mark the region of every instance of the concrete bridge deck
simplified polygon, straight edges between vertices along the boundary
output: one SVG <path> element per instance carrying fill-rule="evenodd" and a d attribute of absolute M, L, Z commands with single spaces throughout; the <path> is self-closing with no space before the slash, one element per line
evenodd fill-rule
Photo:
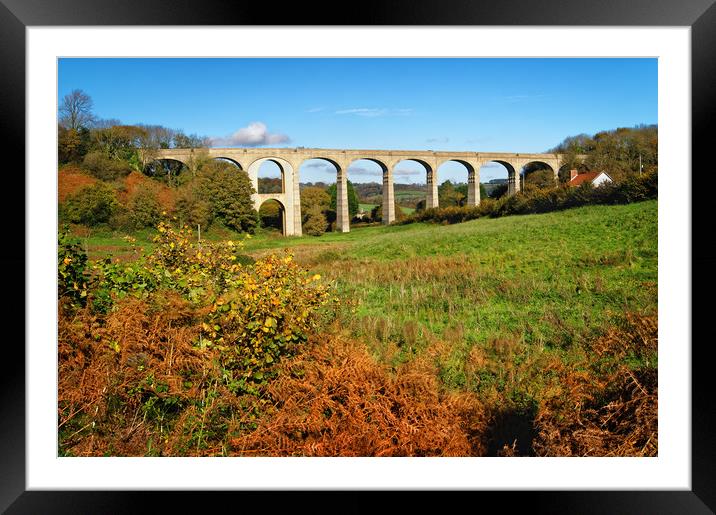
<path fill-rule="evenodd" d="M 491 162 L 501 163 L 508 170 L 508 194 L 512 195 L 520 190 L 519 173 L 525 165 L 536 162 L 545 164 L 552 169 L 556 182 L 563 156 L 555 153 L 523 153 L 411 150 L 379 150 L 296 148 L 239 148 L 161 149 L 145 157 L 155 160 L 177 160 L 192 168 L 200 158 L 226 159 L 231 161 L 248 174 L 256 191 L 258 192 L 258 171 L 263 162 L 272 161 L 281 169 L 283 181 L 282 194 L 254 194 L 253 199 L 256 209 L 269 198 L 276 200 L 282 204 L 284 212 L 284 235 L 301 235 L 301 220 L 299 178 L 299 169 L 303 162 L 310 159 L 324 159 L 336 167 L 337 199 L 337 229 L 347 233 L 350 228 L 347 195 L 348 168 L 353 161 L 364 159 L 377 163 L 383 171 L 383 223 L 388 224 L 395 220 L 393 170 L 399 162 L 406 160 L 416 161 L 425 168 L 427 188 L 426 207 L 438 207 L 438 168 L 447 161 L 461 162 L 467 170 L 468 180 L 468 193 L 467 204 L 472 206 L 480 204 L 479 173 L 481 166 Z"/>

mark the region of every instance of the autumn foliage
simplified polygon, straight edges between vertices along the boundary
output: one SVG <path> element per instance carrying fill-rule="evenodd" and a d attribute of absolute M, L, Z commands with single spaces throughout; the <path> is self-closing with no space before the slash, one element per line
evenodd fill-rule
<path fill-rule="evenodd" d="M 473 347 L 464 359 L 465 374 L 472 378 L 468 389 L 449 388 L 444 379 L 445 365 L 455 350 L 446 340 L 435 339 L 409 360 L 376 360 L 365 343 L 348 336 L 340 327 L 346 304 L 339 305 L 321 276 L 306 273 L 289 254 L 268 256 L 249 264 L 240 259 L 241 242 L 196 243 L 189 228 L 160 223 L 154 251 L 127 264 L 106 260 L 92 264 L 81 258 L 81 249 L 64 236 L 60 241 L 59 365 L 58 414 L 60 455 L 73 456 L 655 456 L 657 452 L 657 319 L 651 315 L 631 314 L 602 334 L 581 343 L 569 362 L 552 353 L 530 353 L 517 340 L 504 339 Z M 398 357 L 399 347 L 384 352 Z"/>
<path fill-rule="evenodd" d="M 71 196 L 75 194 L 83 188 L 88 186 L 92 186 L 100 180 L 92 177 L 85 173 L 78 167 L 69 165 L 59 171 L 58 176 L 58 200 L 60 203 L 64 202 Z"/>
<path fill-rule="evenodd" d="M 74 289 L 60 291 L 59 386 L 60 447 L 63 452 L 88 455 L 106 451 L 109 446 L 124 454 L 144 454 L 148 450 L 129 447 L 112 439 L 124 429 L 133 435 L 138 422 L 160 452 L 183 453 L 187 450 L 168 450 L 166 437 L 176 426 L 182 428 L 191 412 L 208 410 L 207 395 L 221 391 L 221 398 L 216 401 L 227 416 L 243 418 L 245 406 L 235 407 L 243 395 L 259 394 L 281 359 L 294 353 L 313 332 L 329 293 L 318 275 L 310 276 L 294 263 L 291 256 L 270 256 L 251 265 L 240 264 L 236 254 L 239 243 L 195 244 L 188 227 L 175 228 L 166 222 L 159 225 L 155 251 L 128 264 L 107 260 L 72 271 L 75 276 L 88 277 L 82 303 L 72 302 Z M 70 252 L 61 252 L 57 260 L 66 260 Z M 229 426 L 225 427 L 219 438 L 226 439 Z M 91 439 L 81 438 L 91 426 Z M 60 240 L 65 247 L 73 243 Z"/>

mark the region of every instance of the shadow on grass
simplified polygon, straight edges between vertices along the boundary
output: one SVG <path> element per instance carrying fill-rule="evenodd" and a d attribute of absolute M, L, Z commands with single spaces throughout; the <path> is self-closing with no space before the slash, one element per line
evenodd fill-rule
<path fill-rule="evenodd" d="M 527 408 L 510 409 L 499 412 L 494 418 L 487 432 L 487 456 L 535 456 L 532 445 L 537 433 L 535 426 L 536 406 Z"/>

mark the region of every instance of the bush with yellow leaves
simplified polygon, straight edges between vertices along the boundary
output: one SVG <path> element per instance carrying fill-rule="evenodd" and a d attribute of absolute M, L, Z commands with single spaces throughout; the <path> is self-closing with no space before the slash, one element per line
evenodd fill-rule
<path fill-rule="evenodd" d="M 94 265 L 92 280 L 80 283 L 87 288 L 87 307 L 64 302 L 60 304 L 59 371 L 60 383 L 58 400 L 60 452 L 64 455 L 132 454 L 175 454 L 217 452 L 231 436 L 251 428 L 261 409 L 264 386 L 275 376 L 281 358 L 296 353 L 321 322 L 322 315 L 330 316 L 328 287 L 319 275 L 311 275 L 297 265 L 290 254 L 265 257 L 250 264 L 237 258 L 242 242 L 197 243 L 187 226 L 175 228 L 167 221 L 158 226 L 157 244 L 152 252 L 129 263 L 101 262 Z M 61 285 L 76 283 L 79 272 L 71 277 L 68 262 L 85 263 L 59 252 Z M 57 294 L 64 299 L 67 290 L 74 295 L 74 289 L 66 287 Z"/>
<path fill-rule="evenodd" d="M 214 300 L 207 320 L 202 327 L 202 345 L 216 345 L 221 351 L 221 362 L 231 391 L 256 393 L 256 386 L 263 384 L 274 375 L 272 371 L 279 358 L 293 353 L 299 344 L 303 343 L 316 328 L 320 308 L 328 301 L 328 287 L 321 282 L 318 274 L 310 276 L 294 262 L 291 254 L 284 257 L 270 256 L 258 261 L 251 267 L 244 267 L 232 280 L 232 287 Z"/>

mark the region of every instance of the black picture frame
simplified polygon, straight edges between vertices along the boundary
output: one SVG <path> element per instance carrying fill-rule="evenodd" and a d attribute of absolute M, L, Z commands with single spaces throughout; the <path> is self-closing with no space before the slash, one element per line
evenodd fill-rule
<path fill-rule="evenodd" d="M 0 125 L 5 145 L 20 159 L 5 181 L 7 201 L 1 203 L 5 221 L 14 220 L 13 232 L 18 232 L 17 213 L 26 211 L 24 177 L 16 171 L 25 169 L 25 28 L 31 26 L 132 25 L 321 25 L 406 25 L 691 26 L 692 62 L 692 171 L 708 173 L 711 149 L 709 137 L 716 122 L 716 7 L 713 0 L 633 0 L 629 2 L 575 0 L 530 2 L 522 0 L 503 0 L 487 4 L 465 1 L 400 0 L 382 3 L 371 1 L 344 5 L 340 10 L 333 4 L 292 2 L 276 8 L 266 4 L 221 1 L 121 0 L 100 3 L 95 0 L 0 0 Z M 713 429 L 715 408 L 708 353 L 712 338 L 705 327 L 710 314 L 709 294 L 716 285 L 710 265 L 716 264 L 716 243 L 712 236 L 708 188 L 699 188 L 692 173 L 692 270 L 692 326 L 691 352 L 692 360 L 692 489 L 688 491 L 575 491 L 471 492 L 469 502 L 477 509 L 488 506 L 483 502 L 496 501 L 506 510 L 520 505 L 531 512 L 574 513 L 713 513 L 716 509 L 716 433 Z M 188 492 L 127 492 L 25 491 L 25 377 L 24 354 L 18 341 L 24 340 L 24 330 L 19 328 L 20 337 L 6 337 L 0 411 L 0 508 L 10 513 L 140 513 L 153 510 L 152 502 L 161 501 L 164 512 L 180 506 L 187 511 Z M 280 493 L 252 492 L 195 492 L 190 495 L 215 509 L 247 510 L 251 506 L 275 506 L 275 502 L 290 502 L 298 511 L 335 513 L 372 511 L 378 502 L 384 509 L 394 502 L 402 512 L 426 505 L 426 492 L 404 492 L 396 497 L 375 499 L 375 492 L 320 493 L 321 504 L 305 499 L 311 492 Z M 25 317 L 25 304 L 19 297 L 25 286 L 22 275 L 6 271 L 25 269 L 24 222 L 22 242 L 15 251 L 0 253 L 0 263 L 6 290 L 18 292 L 4 307 L 6 327 L 16 327 Z M 457 508 L 465 493 L 452 492 L 449 504 Z"/>

